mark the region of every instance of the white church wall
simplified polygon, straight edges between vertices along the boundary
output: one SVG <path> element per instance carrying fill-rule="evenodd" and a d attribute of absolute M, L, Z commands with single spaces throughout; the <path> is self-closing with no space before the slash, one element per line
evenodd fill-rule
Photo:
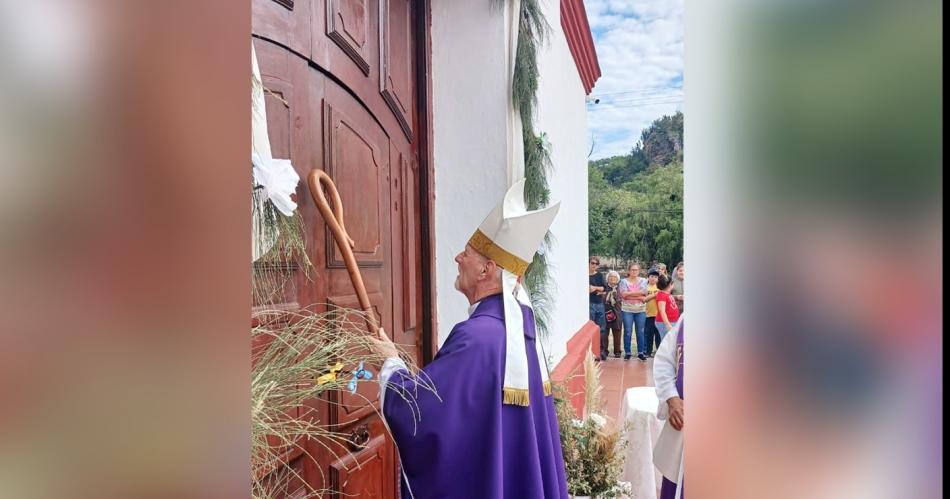
<path fill-rule="evenodd" d="M 507 183 L 506 101 L 504 95 L 506 84 L 506 60 L 503 13 L 501 9 L 493 9 L 488 1 L 442 1 L 431 3 L 433 139 L 435 199 L 434 207 L 436 287 L 438 342 L 440 347 L 455 324 L 467 318 L 468 301 L 453 287 L 458 269 L 453 257 L 460 252 L 475 229 L 506 191 Z"/>
<path fill-rule="evenodd" d="M 560 23 L 560 2 L 556 0 L 540 0 L 551 29 L 549 39 L 539 57 L 540 78 L 539 82 L 536 131 L 545 133 L 548 140 L 553 169 L 549 177 L 552 201 L 561 200 L 561 209 L 551 229 L 556 241 L 549 257 L 552 263 L 551 280 L 554 299 L 550 335 L 546 344 L 546 351 L 553 361 L 552 368 L 566 354 L 566 343 L 588 320 L 589 314 L 587 293 L 588 225 L 587 160 L 589 143 L 587 128 L 586 94 Z"/>
<path fill-rule="evenodd" d="M 507 85 L 505 74 L 504 20 L 502 10 L 490 8 L 490 2 L 455 2 L 432 3 L 433 144 L 434 156 L 436 255 L 436 292 L 439 345 L 443 343 L 455 324 L 467 318 L 468 301 L 453 287 L 458 270 L 453 257 L 461 250 L 473 231 L 507 189 L 505 112 Z M 551 229 L 555 237 L 555 243 L 549 254 L 553 297 L 551 335 L 544 344 L 553 368 L 566 352 L 566 342 L 588 319 L 588 309 L 585 289 L 587 253 L 587 121 L 584 89 L 560 24 L 559 1 L 541 0 L 550 28 L 548 40 L 539 57 L 541 76 L 539 84 L 536 129 L 546 134 L 554 168 L 549 177 L 552 201 L 561 200 L 560 211 Z"/>

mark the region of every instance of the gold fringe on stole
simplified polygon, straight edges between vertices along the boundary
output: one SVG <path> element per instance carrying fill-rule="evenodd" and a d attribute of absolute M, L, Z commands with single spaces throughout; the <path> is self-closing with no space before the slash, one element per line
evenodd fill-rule
<path fill-rule="evenodd" d="M 529 406 L 530 399 L 528 390 L 512 388 L 503 388 L 503 404 L 510 405 Z M 551 396 L 552 392 L 551 382 L 546 380 L 543 384 L 543 388 L 544 396 Z"/>
<path fill-rule="evenodd" d="M 529 406 L 529 391 L 526 389 L 506 388 L 503 388 L 503 404 L 510 405 L 516 405 L 525 407 Z"/>

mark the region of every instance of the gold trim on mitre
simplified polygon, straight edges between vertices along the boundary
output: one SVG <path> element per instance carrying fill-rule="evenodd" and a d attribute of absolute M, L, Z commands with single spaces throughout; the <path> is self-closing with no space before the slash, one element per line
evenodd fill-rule
<path fill-rule="evenodd" d="M 499 246 L 477 228 L 468 242 L 475 250 L 487 258 L 495 262 L 504 269 L 518 276 L 523 276 L 527 269 L 529 263 Z"/>

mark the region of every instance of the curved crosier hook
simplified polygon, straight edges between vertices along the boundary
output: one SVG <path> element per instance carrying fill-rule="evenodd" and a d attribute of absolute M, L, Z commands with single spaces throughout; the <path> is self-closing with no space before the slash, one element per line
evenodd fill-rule
<path fill-rule="evenodd" d="M 322 170 L 312 170 L 308 175 L 308 183 L 311 195 L 340 249 L 350 278 L 356 292 L 360 307 L 367 316 L 367 325 L 371 333 L 378 336 L 380 330 L 375 312 L 366 292 L 365 287 L 353 250 L 355 243 L 346 232 L 343 219 L 343 206 L 333 180 Z M 330 200 L 326 199 L 328 193 Z"/>

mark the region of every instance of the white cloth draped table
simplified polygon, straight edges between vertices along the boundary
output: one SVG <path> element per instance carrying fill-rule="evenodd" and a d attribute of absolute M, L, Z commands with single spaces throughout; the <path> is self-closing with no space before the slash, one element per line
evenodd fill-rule
<path fill-rule="evenodd" d="M 630 482 L 632 487 L 630 499 L 657 499 L 662 478 L 653 463 L 653 449 L 664 423 L 657 418 L 658 398 L 654 387 L 634 387 L 626 390 L 621 408 L 620 425 L 627 424 L 626 438 L 628 443 L 625 452 L 625 461 L 621 481 Z"/>

